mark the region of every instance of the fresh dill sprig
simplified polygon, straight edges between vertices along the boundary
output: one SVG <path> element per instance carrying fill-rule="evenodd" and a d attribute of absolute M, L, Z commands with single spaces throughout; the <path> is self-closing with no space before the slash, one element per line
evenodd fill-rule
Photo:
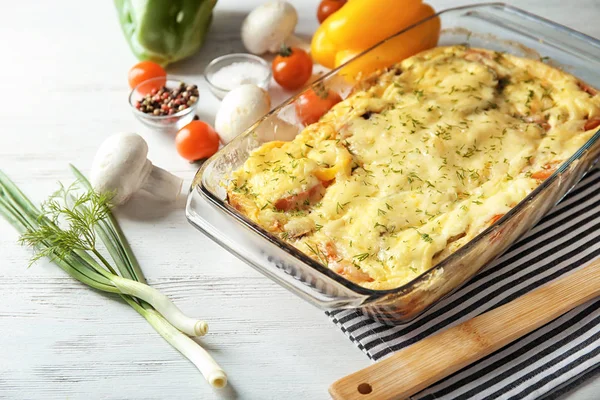
<path fill-rule="evenodd" d="M 59 189 L 42 204 L 41 209 L 43 216 L 50 220 L 53 224 L 41 224 L 36 230 L 29 230 L 21 235 L 20 242 L 38 250 L 31 258 L 30 265 L 45 257 L 52 259 L 66 257 L 74 250 L 98 252 L 96 245 L 97 237 L 95 229 L 100 222 L 106 219 L 110 211 L 109 202 L 113 196 L 112 192 L 99 194 L 94 191 L 79 191 L 79 185 L 75 184 L 66 187 L 61 184 Z"/>
<path fill-rule="evenodd" d="M 369 257 L 371 255 L 368 252 L 367 253 L 363 253 L 359 254 L 353 256 L 353 258 L 359 261 L 363 261 Z"/>

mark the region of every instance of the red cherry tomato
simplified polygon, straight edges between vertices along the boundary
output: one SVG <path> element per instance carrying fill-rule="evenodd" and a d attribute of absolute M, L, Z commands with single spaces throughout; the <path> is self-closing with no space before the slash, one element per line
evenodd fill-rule
<path fill-rule="evenodd" d="M 133 89 L 143 82 L 155 78 L 164 78 L 162 79 L 156 79 L 152 85 L 144 85 L 143 90 L 138 90 L 143 95 L 147 94 L 141 92 L 149 92 L 154 88 L 159 88 L 165 85 L 167 73 L 160 65 L 150 61 L 143 61 L 133 66 L 129 71 L 128 76 L 129 85 Z"/>
<path fill-rule="evenodd" d="M 346 0 L 322 0 L 318 7 L 317 14 L 317 18 L 320 24 L 328 17 L 332 14 L 340 9 L 346 2 Z"/>
<path fill-rule="evenodd" d="M 301 121 L 304 125 L 309 125 L 316 122 L 328 111 L 336 104 L 342 100 L 340 96 L 335 92 L 322 86 L 317 86 L 317 88 L 311 88 L 304 93 L 296 100 L 295 105 L 296 112 Z"/>
<path fill-rule="evenodd" d="M 177 133 L 175 141 L 178 153 L 184 158 L 190 161 L 195 161 L 212 156 L 218 150 L 219 144 L 219 137 L 212 127 L 206 123 L 201 121 L 193 121 L 184 127 Z"/>
<path fill-rule="evenodd" d="M 276 82 L 285 89 L 292 90 L 300 88 L 308 81 L 312 74 L 313 62 L 310 56 L 304 50 L 297 48 L 284 47 L 275 58 L 272 63 L 273 76 Z"/>
<path fill-rule="evenodd" d="M 600 119 L 599 117 L 595 117 L 591 119 L 589 119 L 587 120 L 584 126 L 584 129 L 585 131 L 597 128 L 599 125 L 600 127 Z"/>

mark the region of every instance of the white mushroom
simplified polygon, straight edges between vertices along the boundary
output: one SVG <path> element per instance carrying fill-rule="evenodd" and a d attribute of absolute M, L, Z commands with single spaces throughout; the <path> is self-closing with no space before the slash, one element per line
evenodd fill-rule
<path fill-rule="evenodd" d="M 298 16 L 294 7 L 287 2 L 279 0 L 268 2 L 256 8 L 247 16 L 243 22 L 241 30 L 241 35 L 244 45 L 249 52 L 256 54 L 262 54 L 266 52 L 270 52 L 274 53 L 280 50 L 281 45 L 289 38 L 294 31 L 298 20 Z"/>
<path fill-rule="evenodd" d="M 230 91 L 224 98 L 216 115 L 215 124 L 215 128 L 221 139 L 224 144 L 228 143 L 252 125 L 256 121 L 269 112 L 270 108 L 270 98 L 267 92 L 254 84 L 244 84 Z"/>
<path fill-rule="evenodd" d="M 134 133 L 121 133 L 109 137 L 102 144 L 98 150 L 94 159 L 90 176 L 91 183 L 95 190 L 102 193 L 113 192 L 114 196 L 110 202 L 114 205 L 118 205 L 127 201 L 131 195 L 139 190 L 143 190 L 164 201 L 175 201 L 180 194 L 182 185 L 182 179 L 152 164 L 147 158 L 148 148 L 146 141 L 140 136 Z"/>

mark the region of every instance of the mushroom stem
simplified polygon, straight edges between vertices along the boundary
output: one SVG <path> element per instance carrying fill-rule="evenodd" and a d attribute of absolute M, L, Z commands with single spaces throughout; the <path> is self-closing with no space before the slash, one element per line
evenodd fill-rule
<path fill-rule="evenodd" d="M 308 53 L 310 53 L 311 49 L 311 43 L 301 37 L 291 34 L 285 41 L 285 45 L 286 45 L 290 47 L 296 47 L 301 49 L 307 52 Z"/>
<path fill-rule="evenodd" d="M 180 194 L 183 182 L 182 179 L 159 167 L 153 166 L 151 171 L 146 181 L 141 189 L 145 190 L 161 200 L 171 202 L 176 200 Z"/>

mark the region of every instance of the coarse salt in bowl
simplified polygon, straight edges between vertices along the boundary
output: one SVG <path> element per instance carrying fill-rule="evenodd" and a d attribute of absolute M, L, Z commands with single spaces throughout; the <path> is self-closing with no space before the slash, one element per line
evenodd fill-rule
<path fill-rule="evenodd" d="M 244 53 L 238 53 L 219 57 L 210 62 L 204 71 L 204 75 L 211 91 L 217 98 L 222 99 L 230 91 L 244 84 L 254 84 L 266 90 L 267 90 L 271 79 L 271 69 L 269 64 L 260 57 Z"/>

